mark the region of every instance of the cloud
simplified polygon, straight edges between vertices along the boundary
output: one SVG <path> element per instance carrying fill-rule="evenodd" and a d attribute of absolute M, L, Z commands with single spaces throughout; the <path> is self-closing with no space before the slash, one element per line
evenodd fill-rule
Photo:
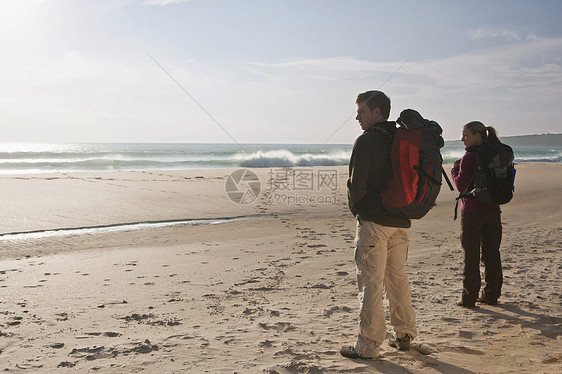
<path fill-rule="evenodd" d="M 520 43 L 486 49 L 472 53 L 435 60 L 408 61 L 391 81 L 413 87 L 424 86 L 445 90 L 458 89 L 474 91 L 501 87 L 506 90 L 515 89 L 523 86 L 541 88 L 555 87 L 558 91 L 562 85 L 562 68 L 560 58 L 562 51 L 562 38 L 550 39 L 535 38 Z M 280 82 L 290 79 L 309 81 L 317 80 L 341 81 L 351 79 L 357 83 L 366 78 L 373 80 L 388 79 L 405 61 L 380 62 L 361 60 L 351 57 L 332 57 L 334 58 L 291 60 L 271 64 L 259 63 L 250 64 L 249 71 L 271 81 Z"/>
<path fill-rule="evenodd" d="M 300 86 L 307 86 L 313 89 L 318 85 L 322 85 L 326 84 L 331 85 L 338 84 L 347 81 L 356 84 L 362 80 L 372 81 L 381 83 L 397 70 L 403 62 L 377 62 L 357 59 L 353 57 L 345 57 L 341 56 L 337 57 L 314 59 L 300 59 L 284 61 L 273 63 L 253 63 L 248 66 L 247 71 L 252 74 L 261 78 L 265 82 L 287 86 L 295 85 Z"/>
<path fill-rule="evenodd" d="M 562 71 L 559 58 L 562 51 L 562 38 L 555 39 L 534 39 L 521 43 L 487 49 L 475 53 L 452 57 L 441 60 L 424 62 L 418 65 L 418 72 L 429 77 L 441 86 L 456 85 L 478 89 L 488 89 L 501 87 L 507 90 L 519 87 L 523 85 L 539 88 L 554 87 L 560 87 L 562 76 Z"/>
<path fill-rule="evenodd" d="M 153 5 L 166 6 L 172 4 L 177 4 L 189 2 L 191 0 L 147 0 L 143 2 L 143 4 L 148 5 Z"/>
<path fill-rule="evenodd" d="M 445 58 L 405 61 L 368 61 L 349 56 L 314 59 L 302 59 L 288 60 L 271 63 L 253 63 L 248 66 L 248 72 L 261 84 L 248 91 L 248 95 L 268 97 L 257 107 L 273 109 L 268 102 L 283 103 L 281 107 L 290 108 L 296 113 L 289 117 L 286 113 L 287 122 L 301 123 L 301 128 L 306 128 L 306 123 L 298 120 L 306 115 L 304 108 L 314 108 L 323 107 L 322 116 L 318 116 L 317 121 L 328 125 L 326 135 L 354 111 L 353 100 L 359 91 L 371 89 L 381 89 L 392 96 L 394 108 L 412 107 L 418 108 L 430 118 L 435 118 L 453 126 L 471 119 L 462 117 L 477 115 L 490 122 L 507 126 L 501 130 L 511 133 L 525 133 L 525 129 L 516 131 L 516 126 L 522 126 L 537 118 L 559 110 L 555 103 L 562 94 L 562 38 L 541 39 L 537 37 L 517 43 L 512 43 Z M 355 128 L 351 126 L 337 134 L 338 139 L 353 139 L 345 131 L 353 132 Z M 447 129 L 449 139 L 455 137 L 457 128 Z M 525 111 L 512 118 L 514 110 L 525 107 Z M 246 86 L 240 81 L 239 87 Z"/>
<path fill-rule="evenodd" d="M 485 28 L 471 29 L 469 28 L 467 32 L 468 36 L 472 40 L 493 39 L 500 38 L 509 41 L 521 41 L 522 39 L 516 32 L 507 29 L 501 30 L 496 30 Z"/>

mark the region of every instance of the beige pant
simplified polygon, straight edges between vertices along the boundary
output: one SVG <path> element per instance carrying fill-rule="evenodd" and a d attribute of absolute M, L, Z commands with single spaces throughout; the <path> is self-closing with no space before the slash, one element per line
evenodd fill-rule
<path fill-rule="evenodd" d="M 415 313 L 411 303 L 410 290 L 405 266 L 408 252 L 409 229 L 383 226 L 369 221 L 358 221 L 355 242 L 355 257 L 358 281 L 360 306 L 360 318 L 358 339 L 355 345 L 356 352 L 363 357 L 376 357 L 379 353 L 379 347 L 386 337 L 386 326 L 382 300 L 382 291 L 384 286 L 390 307 L 390 320 L 397 337 L 402 338 L 405 334 L 409 334 L 413 337 L 418 336 L 415 321 Z"/>

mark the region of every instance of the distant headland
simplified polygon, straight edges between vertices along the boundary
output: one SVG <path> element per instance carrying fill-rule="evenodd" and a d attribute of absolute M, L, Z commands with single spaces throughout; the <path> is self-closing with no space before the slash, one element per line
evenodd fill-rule
<path fill-rule="evenodd" d="M 526 135 L 512 136 L 500 136 L 501 141 L 511 146 L 562 146 L 562 134 L 550 134 L 545 134 Z M 445 142 L 450 145 L 460 145 L 462 144 L 460 140 L 449 140 Z"/>

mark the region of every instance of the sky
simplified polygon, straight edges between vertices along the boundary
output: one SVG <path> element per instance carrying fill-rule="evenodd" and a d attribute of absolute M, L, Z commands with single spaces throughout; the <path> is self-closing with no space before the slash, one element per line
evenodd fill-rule
<path fill-rule="evenodd" d="M 372 89 L 384 91 L 392 100 L 391 120 L 395 120 L 403 109 L 412 108 L 441 124 L 445 140 L 459 139 L 463 124 L 476 119 L 496 128 L 501 136 L 562 132 L 562 1 L 556 0 L 445 0 L 441 1 L 311 0 L 0 0 L 0 142 L 141 142 L 212 143 L 316 143 L 351 144 L 362 132 L 355 118 L 357 94 Z"/>

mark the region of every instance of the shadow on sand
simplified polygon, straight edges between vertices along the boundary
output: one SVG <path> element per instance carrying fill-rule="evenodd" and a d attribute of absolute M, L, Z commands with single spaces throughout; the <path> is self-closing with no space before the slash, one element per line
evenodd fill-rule
<path fill-rule="evenodd" d="M 409 353 L 403 353 L 414 359 L 421 361 L 423 366 L 426 367 L 431 368 L 436 371 L 445 374 L 475 374 L 477 373 L 439 360 L 433 357 L 407 352 Z M 387 374 L 415 374 L 412 371 L 404 367 L 386 360 L 383 357 L 382 359 L 366 362 L 368 366 L 369 366 L 378 372 Z"/>
<path fill-rule="evenodd" d="M 562 318 L 554 315 L 549 315 L 529 311 L 522 308 L 520 304 L 510 303 L 496 305 L 493 309 L 485 309 L 481 308 L 475 309 L 480 313 L 489 315 L 495 318 L 501 318 L 505 320 L 520 323 L 523 328 L 529 328 L 537 330 L 545 337 L 556 340 L 562 333 Z M 528 308 L 534 308 L 541 312 L 538 307 L 531 305 Z M 514 315 L 507 314 L 506 312 L 513 314 Z"/>

